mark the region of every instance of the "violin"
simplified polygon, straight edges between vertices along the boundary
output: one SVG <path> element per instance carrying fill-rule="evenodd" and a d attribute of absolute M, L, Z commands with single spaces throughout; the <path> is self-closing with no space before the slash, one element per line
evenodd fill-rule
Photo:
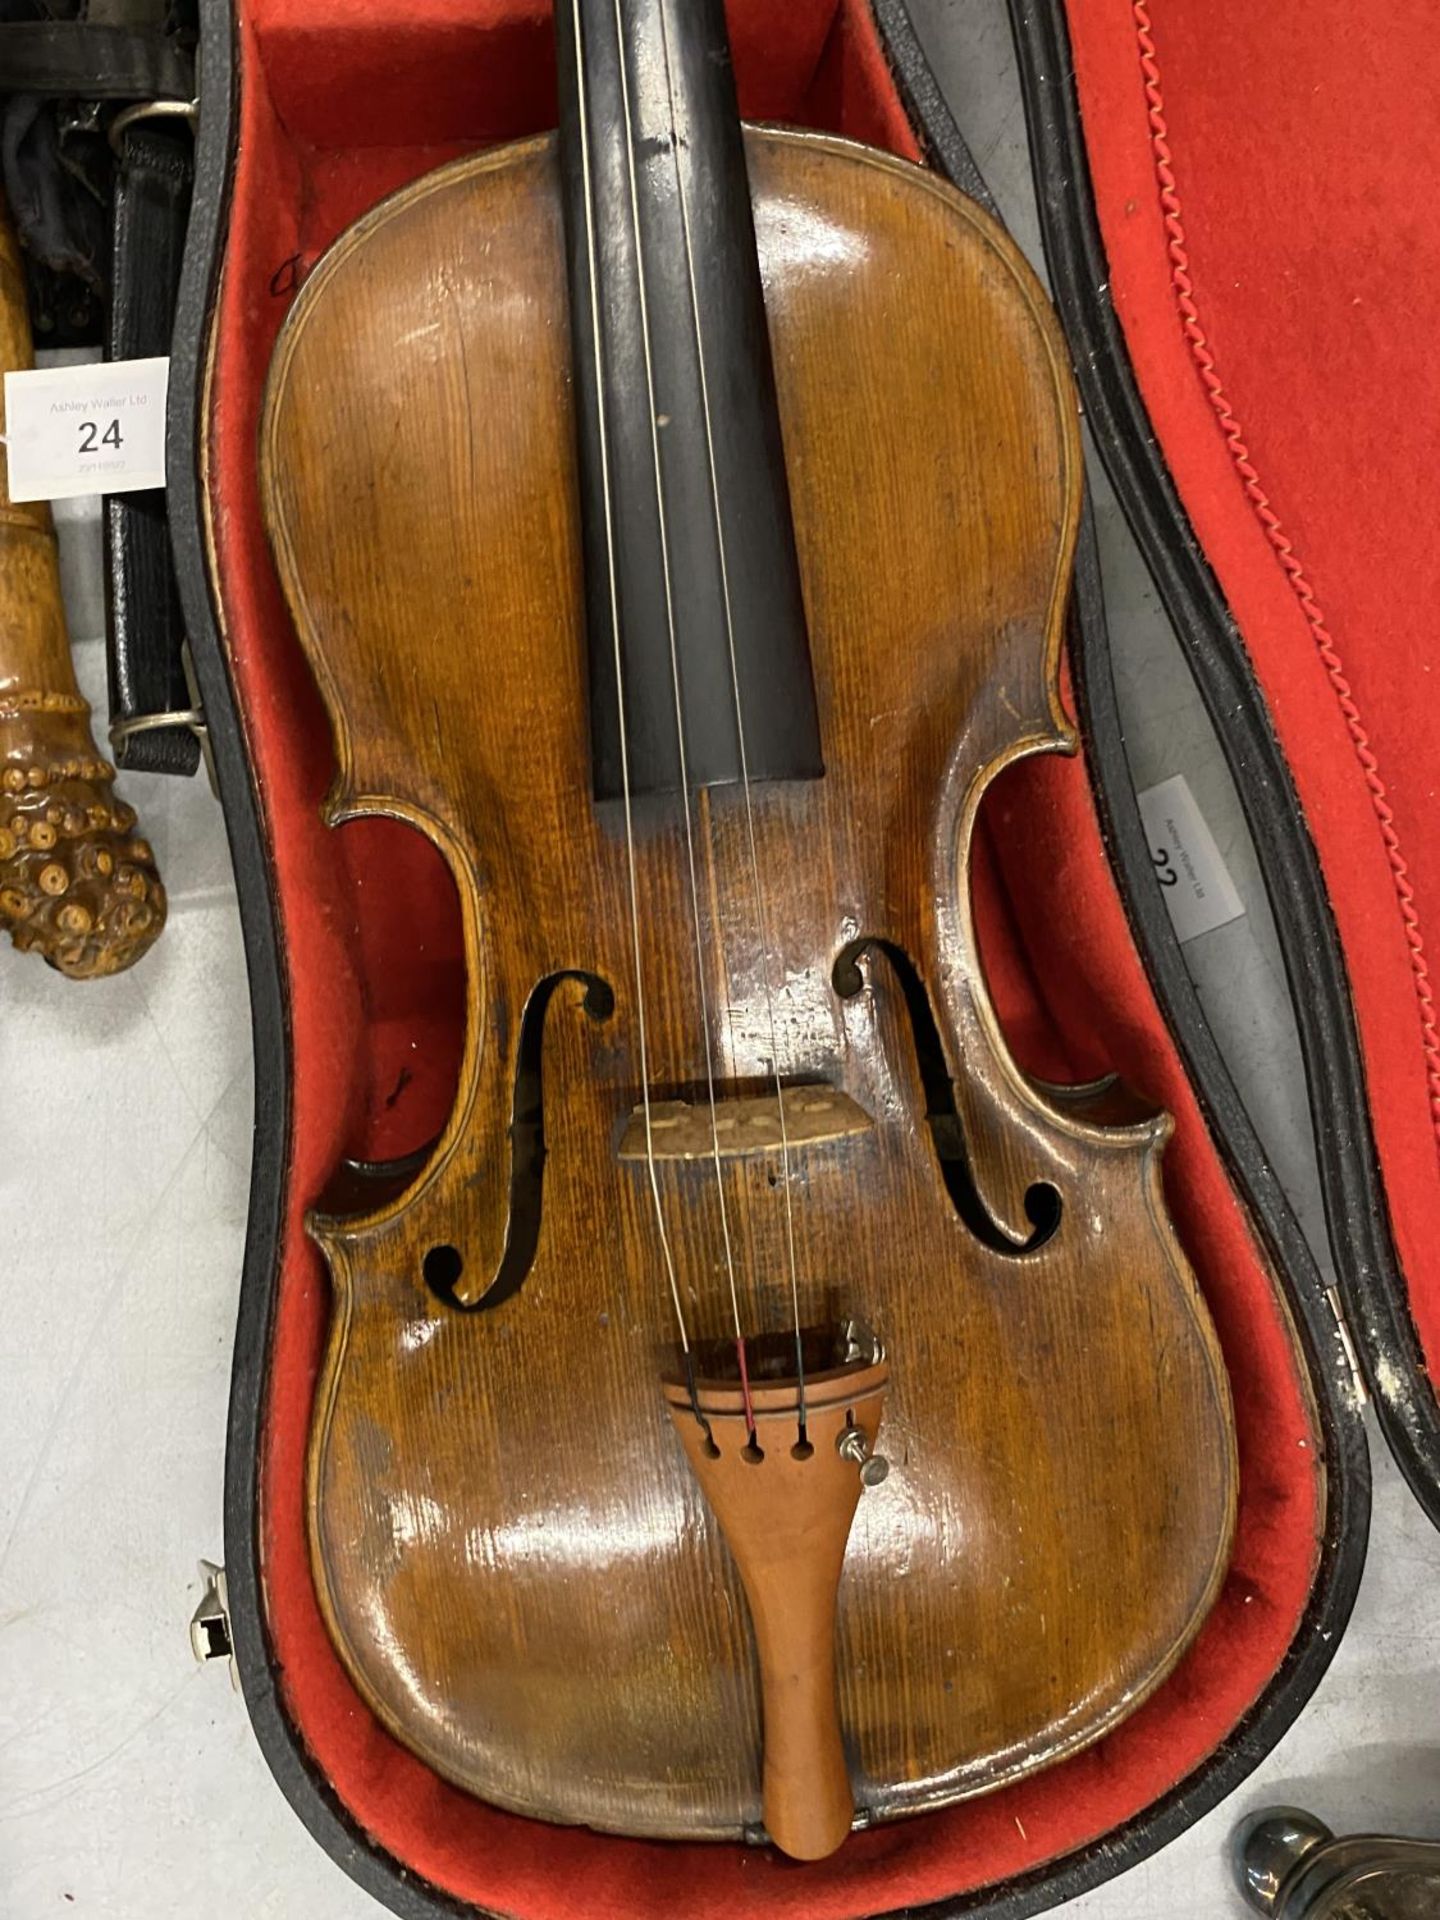
<path fill-rule="evenodd" d="M 309 1443 L 312 1571 L 332 1639 L 368 1708 L 435 1771 L 488 1802 L 545 1820 L 643 1836 L 771 1842 L 799 1860 L 825 1857 L 852 1831 L 988 1791 L 1094 1742 L 1162 1682 L 1198 1629 L 1225 1570 L 1237 1465 L 1226 1377 L 1210 1321 L 1164 1205 L 1160 1162 L 1170 1123 L 1110 1085 L 1058 1089 L 1027 1078 L 1006 1046 L 977 949 L 969 870 L 978 809 L 992 780 L 1023 755 L 1076 749 L 1059 691 L 1060 646 L 1083 483 L 1076 408 L 1061 337 L 1034 277 L 997 223 L 936 175 L 846 140 L 740 123 L 721 0 L 557 0 L 559 131 L 447 164 L 370 211 L 320 261 L 289 314 L 269 376 L 259 452 L 264 509 L 281 582 L 334 729 L 330 825 L 381 814 L 429 836 L 455 878 L 470 988 L 458 1091 L 445 1131 L 423 1156 L 310 1217 L 333 1282 L 333 1314 Z"/>

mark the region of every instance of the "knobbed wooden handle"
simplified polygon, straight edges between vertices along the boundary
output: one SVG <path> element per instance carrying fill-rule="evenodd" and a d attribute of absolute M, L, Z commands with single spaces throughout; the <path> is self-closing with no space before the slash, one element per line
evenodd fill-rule
<path fill-rule="evenodd" d="M 154 941 L 165 922 L 166 902 L 149 844 L 135 834 L 136 813 L 113 793 L 114 770 L 94 743 L 89 710 L 75 679 L 60 590 L 57 546 L 51 513 L 46 503 L 12 503 L 4 477 L 0 477 L 0 921 L 20 950 L 33 950 L 72 979 L 110 975 L 132 965 Z M 0 198 L 0 370 L 19 370 L 34 364 L 19 249 L 4 201 Z"/>

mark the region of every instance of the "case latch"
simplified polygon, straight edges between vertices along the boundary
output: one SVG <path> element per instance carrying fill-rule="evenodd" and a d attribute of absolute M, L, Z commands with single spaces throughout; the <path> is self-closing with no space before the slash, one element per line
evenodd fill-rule
<path fill-rule="evenodd" d="M 232 1686 L 239 1691 L 239 1674 L 234 1652 L 225 1568 L 202 1559 L 198 1564 L 203 1587 L 202 1596 L 190 1623 L 190 1638 L 195 1659 L 202 1665 L 222 1658 L 229 1663 Z"/>

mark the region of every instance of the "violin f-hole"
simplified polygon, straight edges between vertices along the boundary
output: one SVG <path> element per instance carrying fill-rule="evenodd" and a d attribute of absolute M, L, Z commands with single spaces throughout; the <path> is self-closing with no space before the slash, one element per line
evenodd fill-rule
<path fill-rule="evenodd" d="M 925 984 L 909 955 L 897 943 L 877 936 L 864 936 L 847 943 L 834 962 L 831 981 L 841 998 L 854 998 L 866 984 L 858 961 L 866 952 L 881 956 L 901 992 L 926 1105 L 926 1118 L 944 1184 L 960 1219 L 977 1240 L 994 1252 L 1015 1258 L 1037 1251 L 1057 1232 L 1064 1207 L 1059 1191 L 1049 1181 L 1037 1180 L 1026 1189 L 1024 1204 L 1033 1232 L 1020 1241 L 992 1215 L 973 1177 L 962 1118 L 957 1107 L 935 1016 Z"/>
<path fill-rule="evenodd" d="M 614 992 L 604 979 L 581 970 L 562 970 L 546 976 L 533 988 L 522 1015 L 515 1056 L 510 1131 L 511 1154 L 509 1203 L 504 1251 L 489 1284 L 478 1296 L 468 1298 L 459 1290 L 466 1271 L 466 1249 L 447 1243 L 430 1246 L 421 1259 L 421 1275 L 432 1293 L 454 1309 L 471 1312 L 496 1308 L 517 1295 L 533 1265 L 541 1225 L 545 1158 L 543 1039 L 547 1013 L 556 988 L 567 979 L 579 982 L 587 988 L 581 1004 L 591 1019 L 606 1020 L 614 1010 Z"/>

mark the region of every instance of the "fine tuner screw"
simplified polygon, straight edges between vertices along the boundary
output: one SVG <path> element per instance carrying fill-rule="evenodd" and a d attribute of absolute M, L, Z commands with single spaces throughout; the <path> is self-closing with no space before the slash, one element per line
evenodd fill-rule
<path fill-rule="evenodd" d="M 868 1488 L 877 1487 L 887 1478 L 890 1464 L 886 1458 L 872 1452 L 869 1442 L 861 1429 L 852 1424 L 846 1426 L 837 1439 L 837 1450 L 841 1456 L 856 1463 L 859 1467 L 862 1484 Z"/>

